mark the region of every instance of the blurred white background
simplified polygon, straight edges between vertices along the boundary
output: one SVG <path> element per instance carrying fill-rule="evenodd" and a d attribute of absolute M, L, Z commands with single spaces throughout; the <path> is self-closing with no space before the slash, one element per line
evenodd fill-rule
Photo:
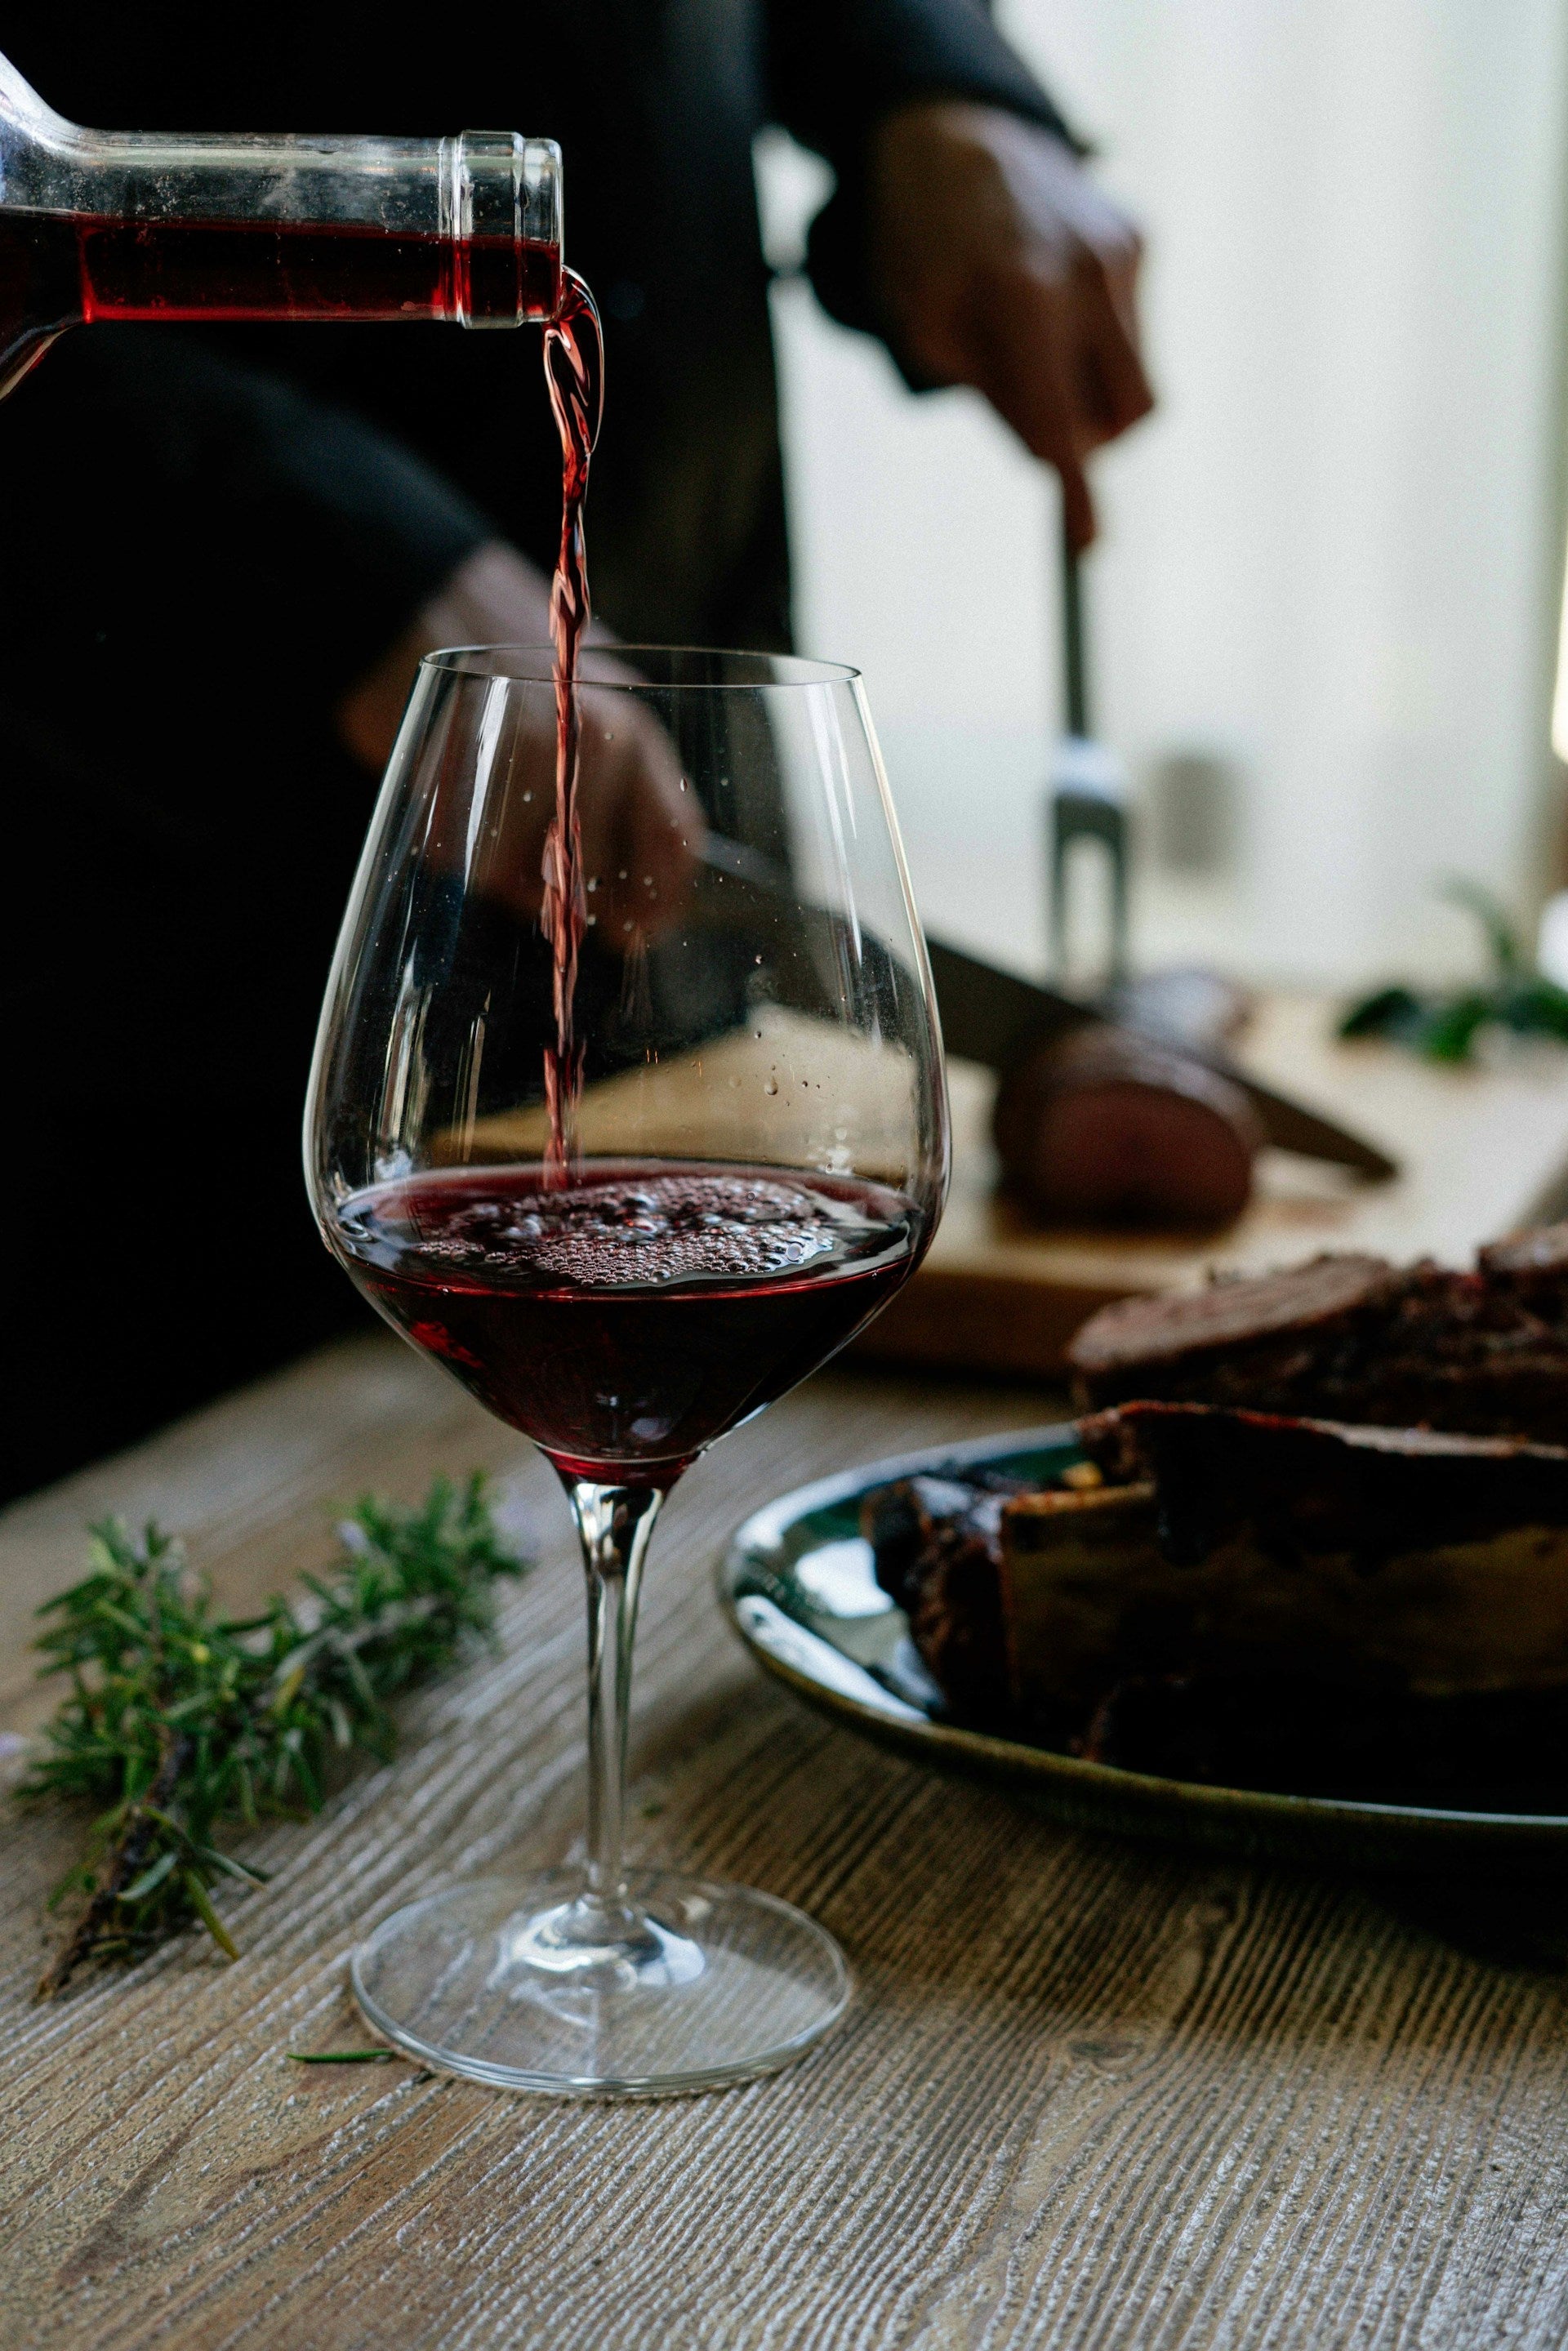
<path fill-rule="evenodd" d="M 1102 145 L 1101 176 L 1146 226 L 1146 337 L 1162 409 L 1096 467 L 1103 537 L 1088 570 L 1097 725 L 1126 761 L 1142 803 L 1134 951 L 1139 962 L 1207 956 L 1252 975 L 1354 983 L 1390 972 L 1463 970 L 1475 959 L 1473 927 L 1431 897 L 1433 880 L 1461 871 L 1527 910 L 1550 883 L 1556 778 L 1547 737 L 1563 547 L 1564 294 L 1568 294 L 1568 12 L 1552 0 L 1003 0 L 1001 18 L 1080 130 Z M 1059 711 L 1054 487 L 973 395 L 909 396 L 879 347 L 835 329 L 798 279 L 776 289 L 801 650 L 852 661 L 864 670 L 927 923 L 1027 967 L 1045 959 L 1040 788 Z M 758 161 L 770 253 L 787 267 L 824 183 L 815 160 L 772 138 Z"/>

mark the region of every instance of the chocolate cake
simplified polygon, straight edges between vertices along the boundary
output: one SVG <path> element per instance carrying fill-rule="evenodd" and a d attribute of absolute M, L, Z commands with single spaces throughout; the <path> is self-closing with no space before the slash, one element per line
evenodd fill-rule
<path fill-rule="evenodd" d="M 1427 1260 L 1403 1269 L 1369 1255 L 1324 1256 L 1291 1270 L 1249 1279 L 1221 1279 L 1197 1293 L 1120 1301 L 1082 1326 L 1069 1351 L 1076 1402 L 1088 1410 L 1141 1398 L 1195 1403 L 1395 1427 L 1421 1426 L 1458 1433 L 1526 1437 L 1549 1444 L 1568 1444 L 1568 1226 L 1556 1226 L 1482 1249 L 1473 1272 L 1452 1271 Z"/>

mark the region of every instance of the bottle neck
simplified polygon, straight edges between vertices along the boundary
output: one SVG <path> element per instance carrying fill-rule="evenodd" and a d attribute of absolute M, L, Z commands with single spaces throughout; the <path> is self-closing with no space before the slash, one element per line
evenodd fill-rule
<path fill-rule="evenodd" d="M 440 140 L 106 133 L 82 130 L 54 116 L 0 59 L 0 211 L 49 216 L 59 231 L 68 221 L 80 254 L 80 319 L 450 319 L 470 326 L 510 326 L 555 317 L 561 295 L 561 162 L 555 142 L 508 132 L 472 132 Z"/>

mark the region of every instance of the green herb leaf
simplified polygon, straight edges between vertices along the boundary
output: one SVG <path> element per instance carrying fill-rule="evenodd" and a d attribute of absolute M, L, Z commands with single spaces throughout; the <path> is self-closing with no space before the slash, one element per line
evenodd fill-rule
<path fill-rule="evenodd" d="M 1357 1001 L 1343 1014 L 1337 1031 L 1342 1040 L 1354 1040 L 1364 1037 L 1385 1037 L 1406 1042 L 1417 1031 L 1426 1016 L 1421 1000 L 1412 990 L 1402 986 L 1385 987 Z"/>
<path fill-rule="evenodd" d="M 1437 894 L 1475 915 L 1484 930 L 1499 979 L 1506 982 L 1525 967 L 1514 925 L 1495 896 L 1481 884 L 1461 876 L 1451 877 L 1442 885 Z"/>
<path fill-rule="evenodd" d="M 399 2053 L 384 2047 L 371 2047 L 363 2049 L 319 2053 L 285 2052 L 289 2061 L 304 2064 L 373 2064 L 393 2062 Z"/>
<path fill-rule="evenodd" d="M 239 1959 L 239 1950 L 214 1907 L 205 1885 L 193 1868 L 187 1868 L 183 1873 L 186 1892 L 193 1907 L 214 1942 L 231 1961 Z"/>
<path fill-rule="evenodd" d="M 1531 968 L 1511 922 L 1497 899 L 1480 884 L 1458 877 L 1443 885 L 1440 894 L 1474 914 L 1482 925 L 1494 973 L 1490 985 L 1454 991 L 1420 992 L 1403 985 L 1386 986 L 1353 1004 L 1339 1020 L 1337 1034 L 1346 1040 L 1378 1038 L 1407 1047 L 1427 1059 L 1450 1065 L 1469 1061 L 1481 1029 L 1490 1027 L 1568 1043 L 1568 992 Z"/>
<path fill-rule="evenodd" d="M 320 1808 L 331 1772 L 357 1751 L 385 1757 L 394 1740 L 389 1700 L 446 1669 L 476 1640 L 493 1638 L 497 1581 L 523 1574 L 526 1564 L 502 1543 L 477 1475 L 460 1487 L 437 1479 L 423 1504 L 410 1510 L 367 1496 L 340 1530 L 340 1561 L 299 1604 L 276 1596 L 262 1614 L 230 1620 L 214 1613 L 205 1583 L 191 1574 L 180 1546 L 151 1524 L 138 1540 L 117 1520 L 91 1529 L 89 1576 L 39 1609 L 42 1670 L 68 1683 L 20 1794 L 86 1801 L 98 1808 L 82 1858 L 55 1894 L 85 1901 L 72 1934 L 38 1988 L 49 1997 L 88 1961 L 139 1959 L 170 1936 L 200 1923 L 230 1958 L 238 1951 L 208 1892 L 216 1876 L 265 1883 L 265 1873 L 223 1851 L 219 1829 Z"/>
<path fill-rule="evenodd" d="M 1433 1008 L 1419 1041 L 1421 1052 L 1429 1060 L 1456 1063 L 1469 1060 L 1478 1030 L 1497 1015 L 1495 998 L 1479 992 L 1461 994 Z"/>
<path fill-rule="evenodd" d="M 120 1899 L 127 1904 L 141 1900 L 162 1884 L 174 1867 L 178 1855 L 172 1850 L 165 1853 L 125 1888 Z"/>

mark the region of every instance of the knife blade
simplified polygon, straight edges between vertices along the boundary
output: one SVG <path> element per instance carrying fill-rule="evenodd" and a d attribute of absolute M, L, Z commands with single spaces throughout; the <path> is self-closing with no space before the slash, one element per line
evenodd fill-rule
<path fill-rule="evenodd" d="M 999 1072 L 1010 1065 L 1026 1042 L 1065 1034 L 1085 1023 L 1107 1019 L 1099 1008 L 990 965 L 927 934 L 926 942 L 946 1050 L 959 1058 L 975 1061 Z M 1233 1081 L 1251 1102 L 1270 1142 L 1278 1147 L 1347 1167 L 1371 1181 L 1385 1181 L 1398 1173 L 1397 1163 L 1372 1144 L 1316 1112 L 1259 1082 L 1227 1056 L 1182 1046 L 1179 1050 Z"/>
<path fill-rule="evenodd" d="M 750 927 L 784 951 L 773 975 L 785 1000 L 802 1011 L 831 1017 L 841 1008 L 844 956 L 888 952 L 862 930 L 852 947 L 844 920 L 801 898 L 789 876 L 768 857 L 731 839 L 709 833 L 700 851 L 696 892 L 686 918 L 700 926 Z M 1105 1010 L 1001 969 L 926 934 L 925 941 L 946 1050 L 1001 1072 L 1027 1042 L 1109 1018 Z M 1397 1173 L 1397 1163 L 1375 1146 L 1322 1114 L 1261 1084 L 1223 1054 L 1179 1049 L 1225 1076 L 1249 1097 L 1270 1142 L 1281 1148 L 1347 1167 L 1370 1181 L 1385 1181 Z"/>

